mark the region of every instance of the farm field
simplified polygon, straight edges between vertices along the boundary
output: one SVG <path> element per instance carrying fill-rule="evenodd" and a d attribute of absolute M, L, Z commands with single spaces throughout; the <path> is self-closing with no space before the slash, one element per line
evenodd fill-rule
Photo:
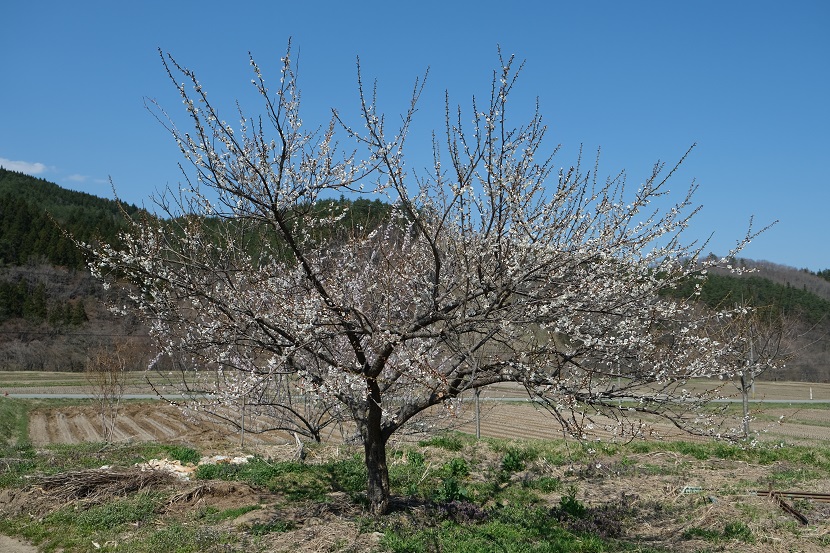
<path fill-rule="evenodd" d="M 0 371 L 0 395 L 6 393 L 10 395 L 27 394 L 74 394 L 91 393 L 95 390 L 84 373 L 29 371 Z M 830 383 L 780 382 L 762 381 L 757 383 L 754 398 L 759 401 L 779 401 L 783 400 L 797 402 L 812 400 L 830 403 Z M 521 387 L 509 384 L 498 384 L 487 388 L 481 396 L 495 399 L 510 398 L 525 398 L 526 394 Z M 147 373 L 142 372 L 126 373 L 125 394 L 152 394 L 152 390 L 147 380 Z M 739 397 L 736 390 L 732 390 L 730 397 L 737 399 Z M 724 390 L 726 394 L 730 395 L 730 385 L 725 385 Z M 704 381 L 707 387 L 710 383 Z"/>
<path fill-rule="evenodd" d="M 144 380 L 143 373 L 131 374 L 124 391 L 127 397 L 143 396 L 143 400 L 124 400 L 120 406 L 112 440 L 121 442 L 146 441 L 193 444 L 202 447 L 223 444 L 243 444 L 249 447 L 265 447 L 294 442 L 293 437 L 283 433 L 257 434 L 249 431 L 243 437 L 222 423 L 188 418 L 177 408 L 157 400 L 146 399 L 152 396 L 152 390 Z M 751 408 L 753 417 L 752 429 L 758 433 L 758 440 L 776 443 L 801 443 L 830 442 L 830 384 L 779 382 L 763 382 L 758 384 Z M 549 414 L 532 403 L 520 400 L 527 397 L 520 388 L 503 385 L 490 388 L 482 395 L 480 428 L 482 437 L 494 438 L 547 439 L 562 438 L 561 430 Z M 104 427 L 93 401 L 57 402 L 43 399 L 43 404 L 30 413 L 30 438 L 33 444 L 39 446 L 58 443 L 104 442 Z M 94 389 L 80 373 L 0 372 L 0 395 L 8 393 L 10 397 L 41 394 L 74 396 L 93 393 Z M 443 420 L 447 426 L 471 434 L 476 433 L 472 401 L 463 402 L 463 408 Z M 671 440 L 696 441 L 706 440 L 679 432 L 671 426 L 657 422 L 655 428 L 663 438 Z M 736 404 L 729 410 L 737 416 L 740 407 Z"/>
<path fill-rule="evenodd" d="M 231 444 L 254 448 L 293 443 L 294 439 L 285 433 L 256 434 L 249 431 L 243 436 L 219 422 L 187 418 L 177 407 L 159 401 L 126 401 L 119 410 L 113 437 L 115 442 L 153 441 L 169 443 L 181 443 L 209 449 L 221 448 Z M 758 432 L 758 441 L 792 444 L 830 443 L 830 408 L 814 404 L 792 407 L 788 404 L 777 404 L 753 409 L 756 419 L 752 424 L 752 430 Z M 45 405 L 30 412 L 30 441 L 37 446 L 61 443 L 68 444 L 105 441 L 104 427 L 95 407 L 84 401 L 85 405 Z M 548 413 L 528 403 L 494 403 L 483 406 L 480 427 L 482 437 L 504 439 L 559 439 L 563 437 L 560 429 Z M 707 438 L 685 434 L 668 425 L 658 423 L 654 426 L 665 440 L 707 441 Z M 471 434 L 476 432 L 472 413 L 468 410 L 448 422 L 448 427 Z"/>

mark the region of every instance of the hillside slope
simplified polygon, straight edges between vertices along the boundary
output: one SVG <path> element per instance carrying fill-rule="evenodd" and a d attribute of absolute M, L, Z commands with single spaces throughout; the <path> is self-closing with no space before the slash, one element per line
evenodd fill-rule
<path fill-rule="evenodd" d="M 117 342 L 140 341 L 146 347 L 148 343 L 146 334 L 134 318 L 115 317 L 105 307 L 105 291 L 86 269 L 86 259 L 66 236 L 65 231 L 83 240 L 99 239 L 114 241 L 123 216 L 118 203 L 84 193 L 67 190 L 47 181 L 0 168 L 0 368 L 7 370 L 50 370 L 73 371 L 83 370 L 89 356 L 97 348 L 112 348 Z M 138 212 L 136 206 L 122 206 L 129 213 Z"/>

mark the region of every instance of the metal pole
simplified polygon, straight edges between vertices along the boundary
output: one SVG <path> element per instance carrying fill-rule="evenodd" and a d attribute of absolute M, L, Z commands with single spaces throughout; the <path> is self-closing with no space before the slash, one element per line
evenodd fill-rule
<path fill-rule="evenodd" d="M 240 442 L 241 447 L 244 447 L 245 422 L 245 395 L 243 394 L 241 398 L 242 407 L 241 409 Z"/>
<path fill-rule="evenodd" d="M 480 420 L 480 389 L 476 389 L 474 393 L 475 403 L 475 410 L 476 432 L 476 438 L 478 441 L 481 437 Z"/>

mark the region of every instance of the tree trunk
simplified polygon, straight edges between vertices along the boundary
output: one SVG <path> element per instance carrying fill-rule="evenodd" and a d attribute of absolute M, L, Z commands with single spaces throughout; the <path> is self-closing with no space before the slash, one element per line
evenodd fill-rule
<path fill-rule="evenodd" d="M 375 516 L 385 514 L 389 508 L 390 492 L 388 470 L 386 458 L 386 437 L 382 431 L 382 411 L 380 403 L 381 395 L 377 382 L 373 379 L 367 379 L 367 385 L 368 415 L 362 430 L 365 453 L 365 462 L 367 470 L 367 490 L 370 512 Z"/>

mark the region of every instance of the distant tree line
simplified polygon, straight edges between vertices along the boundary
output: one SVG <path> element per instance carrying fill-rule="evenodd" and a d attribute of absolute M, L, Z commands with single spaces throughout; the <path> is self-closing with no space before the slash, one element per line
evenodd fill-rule
<path fill-rule="evenodd" d="M 789 329 L 783 347 L 792 357 L 783 368 L 763 375 L 762 379 L 820 382 L 830 382 L 830 299 L 830 283 L 808 271 L 795 269 L 767 262 L 759 262 L 748 260 L 737 260 L 736 267 L 756 271 L 739 275 L 727 273 L 709 272 L 702 284 L 697 300 L 711 307 L 733 304 L 751 305 L 782 317 Z M 695 283 L 701 281 L 689 281 L 669 293 L 675 297 L 684 298 L 693 297 Z"/>
<path fill-rule="evenodd" d="M 37 261 L 45 261 L 52 265 L 76 269 L 85 268 L 85 258 L 66 236 L 66 232 L 85 241 L 99 239 L 107 241 L 115 240 L 123 221 L 117 202 L 96 197 L 89 194 L 67 190 L 47 181 L 0 168 L 0 265 L 17 266 Z M 130 213 L 138 212 L 138 207 L 128 205 L 123 208 Z"/>
<path fill-rule="evenodd" d="M 796 288 L 789 283 L 781 284 L 760 276 L 741 277 L 714 273 L 708 275 L 700 290 L 699 300 L 712 308 L 731 303 L 738 303 L 757 306 L 771 307 L 789 316 L 802 318 L 811 325 L 830 318 L 830 302 L 802 288 Z M 671 295 L 678 297 L 689 297 L 693 294 L 695 281 L 690 281 L 672 291 Z"/>

